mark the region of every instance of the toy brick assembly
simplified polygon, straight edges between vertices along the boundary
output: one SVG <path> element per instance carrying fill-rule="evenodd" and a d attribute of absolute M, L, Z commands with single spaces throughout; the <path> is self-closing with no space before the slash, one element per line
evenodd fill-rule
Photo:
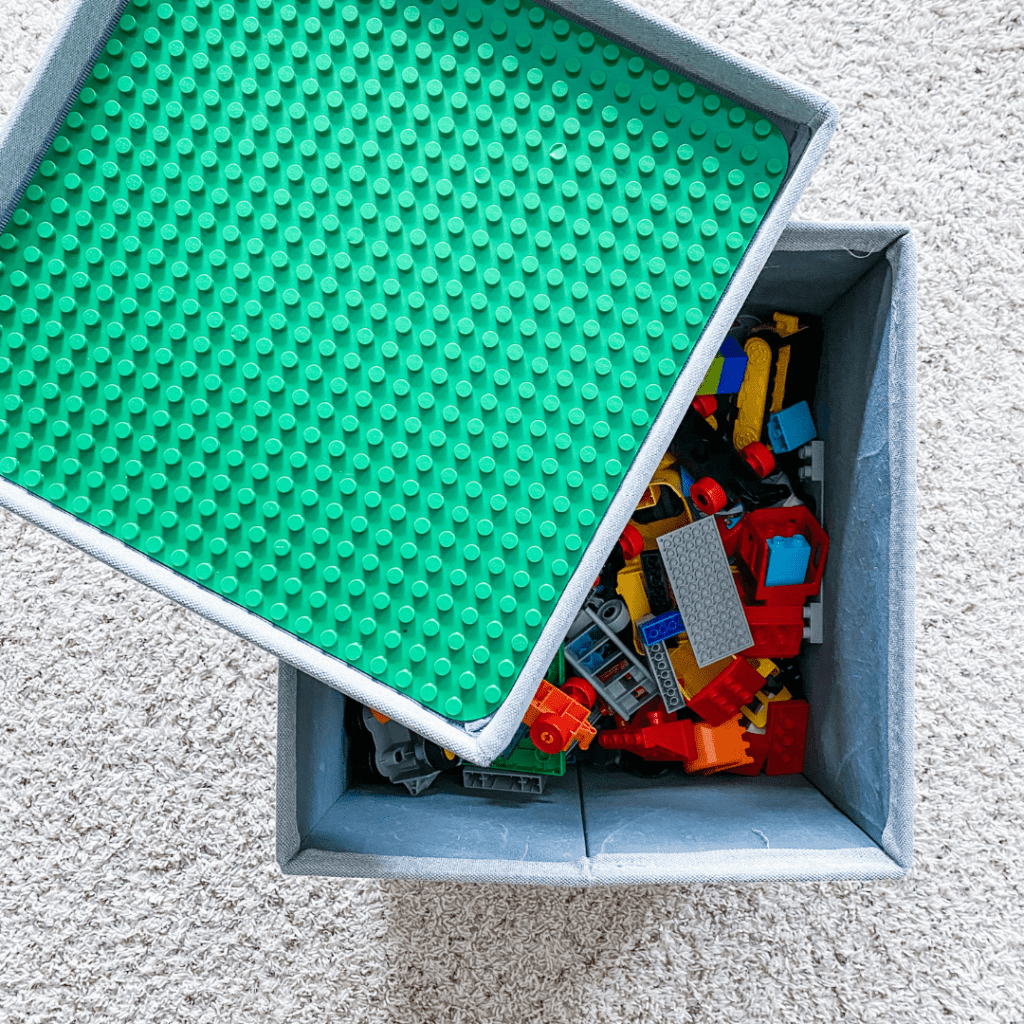
<path fill-rule="evenodd" d="M 507 751 L 489 766 L 471 766 L 442 751 L 417 755 L 417 783 L 391 769 L 393 757 L 381 744 L 397 742 L 368 711 L 364 715 L 377 773 L 420 794 L 441 771 L 459 772 L 465 788 L 519 798 L 541 798 L 547 777 L 564 774 L 574 762 L 592 762 L 649 777 L 675 770 L 692 776 L 719 773 L 783 775 L 802 772 L 809 713 L 797 658 L 804 642 L 822 642 L 823 618 L 818 600 L 830 542 L 819 522 L 822 512 L 821 445 L 811 411 L 821 340 L 820 327 L 811 319 L 778 313 L 769 324 L 744 316 L 736 322 L 611 557 L 607 561 Z M 411 750 L 417 738 L 405 735 L 400 742 Z"/>

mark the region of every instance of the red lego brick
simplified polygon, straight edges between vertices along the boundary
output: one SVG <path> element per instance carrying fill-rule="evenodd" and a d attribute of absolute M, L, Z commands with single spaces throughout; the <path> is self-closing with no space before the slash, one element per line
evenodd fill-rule
<path fill-rule="evenodd" d="M 639 556 L 644 547 L 644 540 L 638 529 L 632 523 L 628 523 L 619 540 L 619 544 L 625 559 L 628 561 Z"/>
<path fill-rule="evenodd" d="M 728 769 L 730 773 L 747 776 L 755 776 L 760 774 L 764 767 L 769 749 L 769 740 L 767 734 L 752 732 L 748 728 L 743 735 L 747 745 L 747 754 L 753 759 L 752 763 Z"/>
<path fill-rule="evenodd" d="M 688 720 L 680 721 L 675 713 L 668 713 L 661 699 L 657 699 L 634 716 L 634 726 L 628 727 L 619 718 L 620 728 L 599 732 L 598 741 L 603 748 L 628 750 L 647 760 L 656 761 L 681 761 L 692 760 L 696 755 L 693 723 Z"/>
<path fill-rule="evenodd" d="M 791 700 L 782 702 L 774 702 L 769 705 L 767 732 L 768 748 L 765 770 L 768 775 L 794 774 L 803 772 L 807 725 L 809 717 L 809 704 L 803 700 Z"/>
<path fill-rule="evenodd" d="M 738 584 L 744 596 L 744 604 L 767 603 L 773 606 L 788 605 L 803 606 L 809 598 L 819 592 L 829 546 L 829 539 L 818 522 L 805 506 L 758 509 L 747 513 L 741 521 L 739 542 L 736 551 L 740 567 Z M 804 583 L 769 587 L 764 584 L 768 565 L 768 539 L 776 536 L 791 537 L 799 534 L 805 537 L 812 550 Z"/>
<path fill-rule="evenodd" d="M 741 656 L 732 661 L 727 668 L 720 673 L 691 699 L 687 700 L 687 707 L 713 726 L 720 725 L 735 715 L 739 709 L 753 697 L 764 683 L 763 677 Z"/>
<path fill-rule="evenodd" d="M 786 658 L 798 656 L 803 636 L 803 607 L 798 605 L 744 605 L 744 610 L 755 644 L 741 653 L 743 657 Z"/>

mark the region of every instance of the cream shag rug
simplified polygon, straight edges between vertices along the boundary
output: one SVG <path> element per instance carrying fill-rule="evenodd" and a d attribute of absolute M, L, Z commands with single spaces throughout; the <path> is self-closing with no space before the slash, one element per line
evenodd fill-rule
<path fill-rule="evenodd" d="M 841 128 L 797 212 L 801 219 L 909 221 L 920 245 L 917 761 L 917 863 L 909 878 L 896 883 L 714 886 L 585 891 L 284 878 L 274 863 L 275 666 L 273 659 L 5 513 L 0 521 L 0 1019 L 7 1022 L 223 1021 L 578 1022 L 1023 1022 L 1024 1018 L 1024 766 L 1020 637 L 1024 615 L 1024 115 L 1024 11 L 1007 1 L 661 0 L 648 5 L 680 24 L 831 96 L 841 106 Z M 0 0 L 0 117 L 6 117 L 67 6 L 66 0 Z"/>

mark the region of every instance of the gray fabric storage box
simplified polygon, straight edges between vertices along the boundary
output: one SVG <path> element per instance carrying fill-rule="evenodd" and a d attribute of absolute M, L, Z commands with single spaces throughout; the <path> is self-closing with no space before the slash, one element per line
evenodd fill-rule
<path fill-rule="evenodd" d="M 751 285 L 782 230 L 834 131 L 837 111 L 827 99 L 724 50 L 622 0 L 545 0 L 545 5 L 647 55 L 774 121 L 789 147 L 789 165 L 782 186 L 656 420 L 553 611 L 511 692 L 489 717 L 475 722 L 452 722 L 417 701 L 185 576 L 7 479 L 0 479 L 0 504 L 27 519 L 359 700 L 370 702 L 404 724 L 461 755 L 486 762 L 506 746 L 596 571 L 609 553 Z M 124 8 L 126 0 L 76 0 L 0 135 L 0 230 L 4 227 Z"/>
<path fill-rule="evenodd" d="M 464 790 L 444 775 L 421 797 L 409 797 L 401 787 L 347 788 L 343 694 L 282 663 L 279 688 L 277 854 L 284 873 L 487 881 L 583 884 L 900 877 L 912 860 L 913 762 L 915 248 L 906 226 L 795 224 L 787 228 L 750 293 L 747 308 L 819 314 L 824 320 L 825 340 L 816 400 L 825 447 L 825 525 L 832 542 L 823 588 L 824 644 L 804 646 L 801 658 L 811 709 L 804 776 L 638 779 L 625 773 L 574 767 L 561 779 L 552 779 L 543 797 L 502 797 Z"/>

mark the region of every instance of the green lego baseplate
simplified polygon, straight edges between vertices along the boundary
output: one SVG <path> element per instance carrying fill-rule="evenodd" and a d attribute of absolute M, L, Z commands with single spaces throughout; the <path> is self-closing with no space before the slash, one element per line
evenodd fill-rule
<path fill-rule="evenodd" d="M 561 776 L 566 773 L 566 752 L 551 754 L 540 751 L 533 743 L 529 736 L 524 736 L 507 757 L 501 756 L 494 759 L 490 765 L 492 769 Z"/>
<path fill-rule="evenodd" d="M 493 712 L 507 694 L 785 174 L 788 146 L 770 121 L 544 8 L 523 0 L 360 4 L 131 0 L 0 239 L 0 474 L 201 585 L 453 720 L 473 720 Z"/>

